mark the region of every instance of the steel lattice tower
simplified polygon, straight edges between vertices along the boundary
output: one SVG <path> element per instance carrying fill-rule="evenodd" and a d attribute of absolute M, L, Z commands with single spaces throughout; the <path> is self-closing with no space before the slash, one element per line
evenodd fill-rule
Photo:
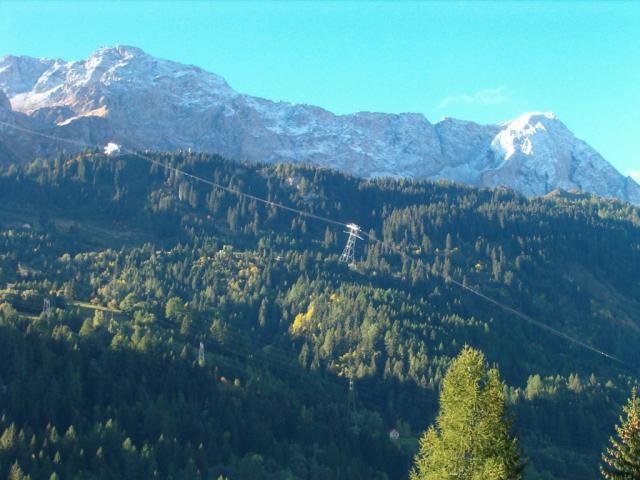
<path fill-rule="evenodd" d="M 344 232 L 349 234 L 348 240 L 346 245 L 342 253 L 340 258 L 340 262 L 346 263 L 350 265 L 355 262 L 355 244 L 357 239 L 365 240 L 359 235 L 361 228 L 357 225 L 352 223 L 347 225 L 348 231 Z"/>

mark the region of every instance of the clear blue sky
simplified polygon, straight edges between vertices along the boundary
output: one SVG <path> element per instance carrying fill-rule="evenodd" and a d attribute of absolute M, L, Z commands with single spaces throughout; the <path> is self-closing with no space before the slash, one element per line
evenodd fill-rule
<path fill-rule="evenodd" d="M 135 45 L 154 55 L 197 65 L 221 75 L 238 91 L 272 99 L 319 105 L 337 113 L 360 111 L 421 112 L 434 122 L 447 115 L 484 123 L 507 120 L 527 111 L 554 111 L 574 133 L 594 146 L 623 173 L 640 170 L 640 2 L 551 2 L 441 3 L 277 2 L 219 3 L 197 2 L 17 2 L 0 0 L 0 54 L 18 54 L 82 60 L 99 46 L 119 44 Z"/>

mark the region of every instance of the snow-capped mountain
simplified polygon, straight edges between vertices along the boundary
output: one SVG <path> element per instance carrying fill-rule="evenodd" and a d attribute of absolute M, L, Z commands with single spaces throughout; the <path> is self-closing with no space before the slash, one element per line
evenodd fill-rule
<path fill-rule="evenodd" d="M 391 114 L 362 112 L 346 115 L 335 115 L 319 107 L 271 101 L 235 92 L 221 77 L 196 67 L 155 58 L 134 47 L 117 46 L 98 50 L 86 60 L 74 62 L 7 56 L 0 59 L 0 102 L 0 120 L 39 129 L 49 134 L 92 144 L 103 144 L 112 141 L 132 148 L 162 150 L 191 149 L 218 153 L 234 159 L 267 162 L 300 162 L 331 167 L 363 177 L 388 176 L 428 179 L 447 179 L 480 186 L 509 186 L 527 195 L 542 195 L 558 188 L 568 190 L 575 189 L 640 204 L 640 186 L 630 178 L 626 178 L 586 143 L 577 138 L 551 113 L 529 113 L 499 125 L 484 125 L 448 118 L 433 124 L 420 114 Z M 60 148 L 60 142 L 32 137 L 26 142 L 16 141 L 22 135 L 0 124 L 0 160 L 49 154 Z"/>

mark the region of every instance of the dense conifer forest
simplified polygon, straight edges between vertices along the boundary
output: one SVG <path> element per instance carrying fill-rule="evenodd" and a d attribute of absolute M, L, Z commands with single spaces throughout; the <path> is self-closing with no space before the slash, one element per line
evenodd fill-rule
<path fill-rule="evenodd" d="M 600 456 L 640 371 L 640 209 L 616 201 L 566 193 L 532 200 L 506 189 L 482 190 L 455 184 L 383 179 L 368 181 L 309 166 L 239 164 L 215 156 L 181 153 L 153 154 L 154 159 L 235 189 L 339 221 L 358 223 L 371 238 L 356 243 L 356 263 L 350 267 L 338 261 L 346 236 L 341 228 L 199 183 L 135 156 L 108 157 L 91 151 L 0 169 L 0 478 L 65 479 L 113 478 L 232 479 L 407 479 L 422 435 L 438 414 L 438 400 L 446 370 L 466 344 L 483 351 L 489 364 L 499 366 L 507 409 L 514 417 L 513 431 L 527 459 L 525 479 L 598 479 Z M 468 285 L 533 318 L 625 361 L 626 366 L 560 338 L 460 288 L 449 278 Z"/>

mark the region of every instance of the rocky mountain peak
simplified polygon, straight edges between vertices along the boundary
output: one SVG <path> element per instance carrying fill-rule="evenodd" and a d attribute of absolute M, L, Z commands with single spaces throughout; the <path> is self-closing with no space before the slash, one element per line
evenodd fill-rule
<path fill-rule="evenodd" d="M 0 61 L 0 89 L 6 93 L 14 110 L 37 122 L 38 128 L 64 129 L 65 135 L 89 143 L 117 141 L 130 147 L 169 150 L 188 148 L 216 153 L 232 158 L 265 162 L 299 162 L 332 167 L 362 177 L 391 176 L 424 179 L 447 179 L 480 186 L 509 186 L 527 195 L 543 195 L 557 188 L 586 191 L 608 197 L 616 197 L 640 204 L 640 186 L 620 174 L 590 146 L 578 139 L 552 112 L 530 112 L 498 125 L 482 125 L 468 121 L 446 118 L 434 124 L 418 113 L 390 114 L 371 112 L 337 115 L 318 107 L 271 101 L 235 92 L 222 77 L 193 66 L 156 58 L 135 47 L 118 45 L 97 49 L 87 60 L 72 62 L 24 57 L 3 57 Z M 55 152 L 53 145 L 39 145 L 38 152 Z"/>
<path fill-rule="evenodd" d="M 523 128 L 527 125 L 543 125 L 552 123 L 559 120 L 554 112 L 527 112 L 513 119 L 500 124 L 504 126 L 511 125 L 515 128 Z"/>
<path fill-rule="evenodd" d="M 135 57 L 149 57 L 149 55 L 141 49 L 137 47 L 125 45 L 116 45 L 112 46 L 108 46 L 99 48 L 91 54 L 90 58 L 98 57 L 124 60 L 128 60 Z"/>
<path fill-rule="evenodd" d="M 552 113 L 539 113 L 535 112 L 524 114 L 513 120 L 500 124 L 503 128 L 493 140 L 491 146 L 495 153 L 507 160 L 517 154 L 532 156 L 540 149 L 547 156 L 552 155 L 560 150 L 570 149 L 575 138 L 568 128 Z"/>
<path fill-rule="evenodd" d="M 48 59 L 37 59 L 26 56 L 18 56 L 8 55 L 0 58 L 0 90 L 4 91 L 9 97 L 22 93 L 30 91 L 34 86 L 40 77 L 55 61 Z"/>

